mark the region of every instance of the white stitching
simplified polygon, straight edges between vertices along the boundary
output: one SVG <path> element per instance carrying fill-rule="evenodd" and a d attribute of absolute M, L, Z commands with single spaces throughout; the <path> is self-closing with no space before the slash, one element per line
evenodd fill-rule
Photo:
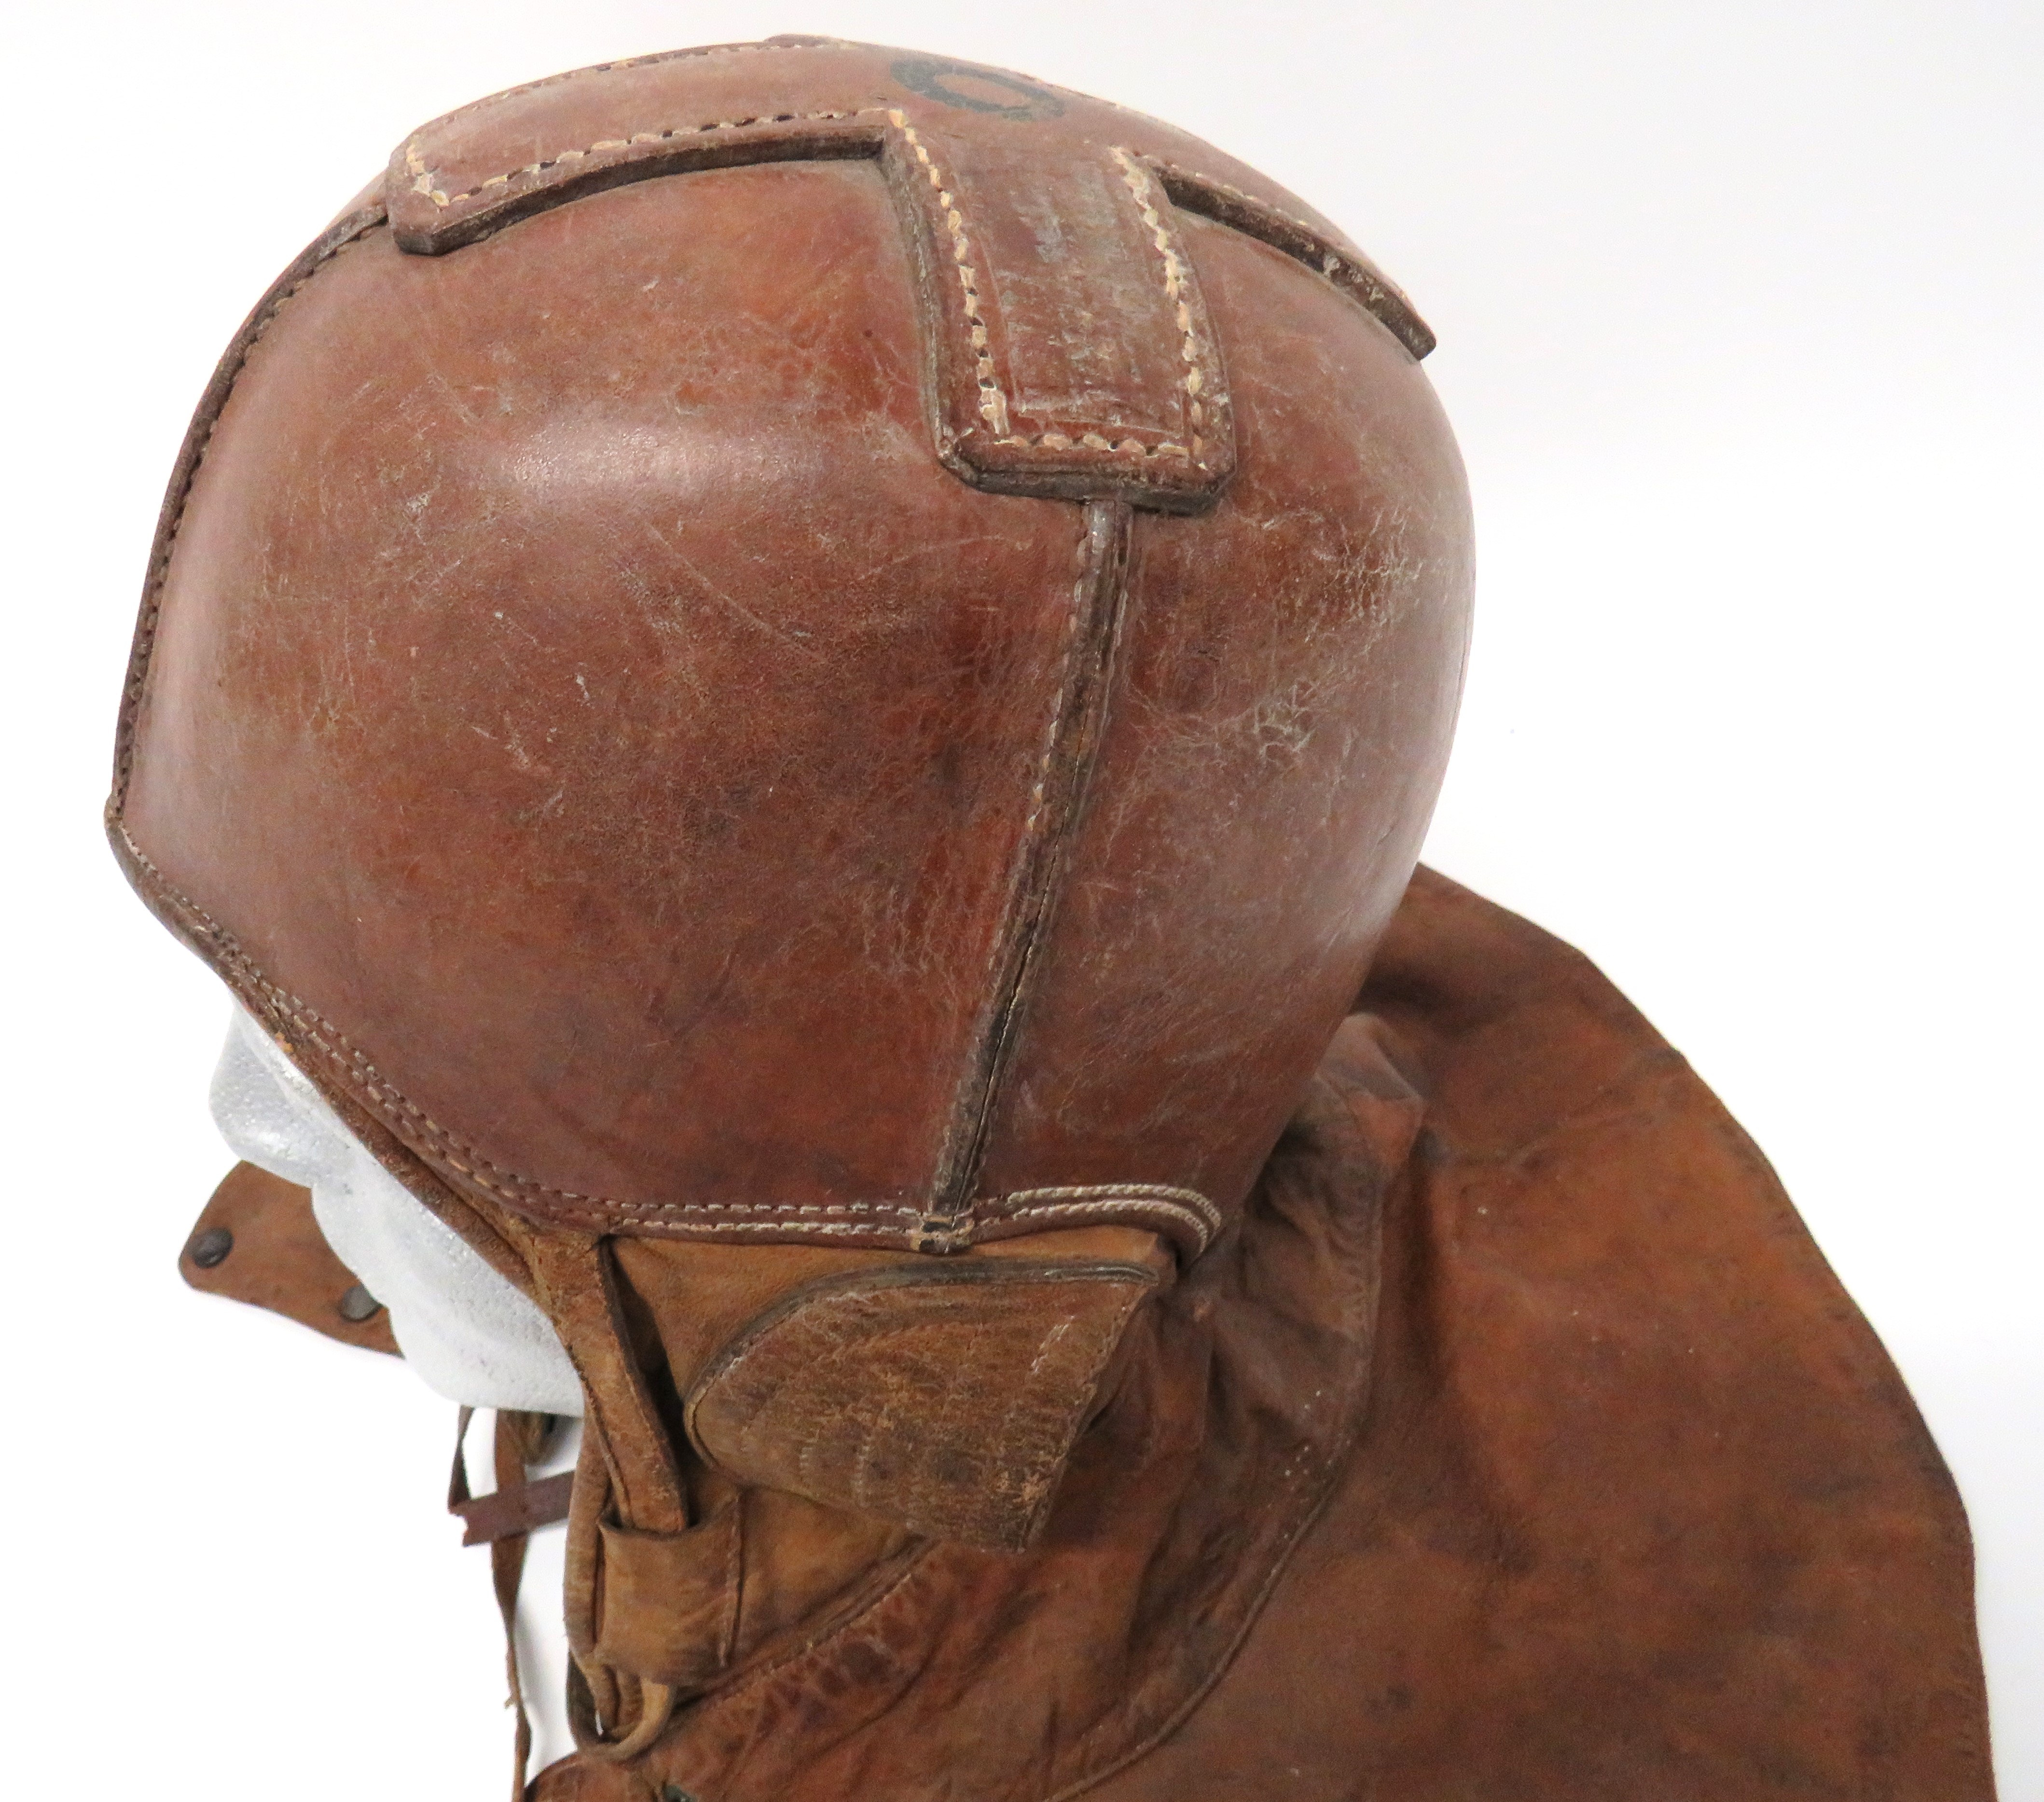
<path fill-rule="evenodd" d="M 1024 855 L 1045 802 L 1062 724 L 1071 694 L 1074 655 L 1080 622 L 1086 613 L 1086 593 L 1094 562 L 1089 555 L 1093 535 L 1091 512 L 1083 511 L 1075 553 L 1077 571 L 1071 587 L 1071 601 L 1060 642 L 1057 677 L 1053 691 L 1051 710 L 1028 813 L 1021 830 Z"/>
<path fill-rule="evenodd" d="M 427 197 L 436 208 L 444 209 L 476 198 L 487 190 L 504 186 L 521 175 L 536 175 L 563 163 L 582 160 L 591 155 L 721 131 L 774 124 L 842 121 L 880 110 L 863 109 L 853 111 L 836 110 L 798 114 L 786 113 L 715 121 L 697 125 L 635 133 L 628 137 L 600 140 L 586 147 L 563 150 L 550 157 L 487 178 L 472 188 L 451 196 L 432 185 L 431 173 L 421 157 L 416 137 L 406 147 L 406 172 L 413 177 L 413 190 Z"/>
<path fill-rule="evenodd" d="M 970 262 L 970 246 L 954 194 L 945 188 L 941 171 L 902 111 L 893 108 L 886 115 L 914 155 L 934 190 L 952 242 L 952 255 L 960 277 L 970 342 L 974 352 L 976 380 L 982 394 L 978 409 L 1001 441 L 1010 441 L 1006 397 L 1000 387 L 989 353 L 989 336 L 977 286 L 977 271 Z"/>
<path fill-rule="evenodd" d="M 1193 1211 L 1170 1202 L 1124 1197 L 1109 1193 L 1094 1201 L 1058 1204 L 1008 1210 L 987 1218 L 1001 1221 L 1028 1219 L 1081 1216 L 1097 1220 L 1109 1208 L 1119 1212 L 1160 1213 L 1190 1225 L 1195 1233 L 1199 1249 L 1203 1250 L 1216 1231 Z"/>
<path fill-rule="evenodd" d="M 1186 270 L 1169 229 L 1156 209 L 1153 182 L 1147 169 L 1125 149 L 1116 146 L 1112 151 L 1164 264 L 1164 290 L 1175 308 L 1175 318 L 1181 333 L 1181 357 L 1189 367 L 1182 382 L 1187 394 L 1192 453 L 1196 458 L 1204 448 L 1201 432 L 1205 409 L 1201 397 L 1204 382 L 1201 350 L 1189 303 Z"/>
<path fill-rule="evenodd" d="M 1338 251 L 1327 229 L 1285 212 L 1274 203 L 1231 184 L 1164 159 L 1147 159 L 1173 175 L 1225 194 L 1268 213 L 1328 248 L 1325 254 L 1344 263 L 1350 260 Z"/>
<path fill-rule="evenodd" d="M 1175 1206 L 1196 1215 L 1208 1229 L 1217 1231 L 1224 1222 L 1216 1204 L 1199 1191 L 1170 1185 L 1150 1184 L 1120 1184 L 1043 1188 L 1011 1192 L 1001 1198 L 1008 1217 L 1049 1210 L 1039 1207 L 1015 1208 L 1013 1203 L 1059 1203 L 1085 1200 L 1125 1200 Z"/>
<path fill-rule="evenodd" d="M 954 193 L 945 186 L 943 173 L 901 109 L 886 109 L 885 116 L 913 155 L 918 168 L 932 187 L 951 241 L 953 263 L 959 273 L 979 398 L 978 409 L 1002 448 L 1086 450 L 1132 456 L 1197 459 L 1204 448 L 1199 432 L 1206 410 L 1200 397 L 1204 382 L 1197 338 L 1185 296 L 1185 267 L 1151 198 L 1147 175 L 1121 149 L 1112 151 L 1165 263 L 1165 286 L 1182 336 L 1181 355 L 1190 366 L 1185 380 L 1193 431 L 1190 447 L 1166 438 L 1150 445 L 1133 436 L 1113 441 L 1099 432 L 1051 427 L 1032 435 L 1014 432 L 1006 399 L 991 354 L 990 332 L 978 283 L 969 232 Z M 451 195 L 435 186 L 415 137 L 405 147 L 405 169 L 413 190 L 441 210 L 478 198 L 487 191 L 587 157 L 714 133 L 782 124 L 841 121 L 883 110 L 868 109 L 752 117 L 612 136 L 486 178 L 473 187 Z"/>
<path fill-rule="evenodd" d="M 1093 517 L 1090 508 L 1081 509 L 1080 525 L 1074 554 L 1075 570 L 1058 652 L 1055 679 L 1051 686 L 1051 705 L 1025 816 L 1020 830 L 1001 914 L 989 953 L 983 989 L 993 1000 L 985 1032 L 997 1059 L 1003 1024 L 1014 999 L 1012 988 L 1002 980 L 1010 952 L 1017 949 L 1014 936 L 1027 922 L 1020 908 L 1028 881 L 1035 874 L 1035 829 L 1043 811 L 1065 717 L 1073 693 L 1075 655 L 1081 621 L 1087 613 L 1087 587 L 1094 571 Z M 982 1135 L 997 1075 L 975 1069 L 971 1077 L 975 1102 L 971 1143 Z M 968 1220 L 976 1216 L 979 1201 L 968 1196 L 964 1211 Z M 1019 954 L 1027 961 L 1026 932 Z"/>
<path fill-rule="evenodd" d="M 406 1116 L 448 1165 L 475 1185 L 515 1205 L 532 1194 L 578 1205 L 553 1210 L 577 1224 L 615 1229 L 618 1214 L 653 1216 L 636 1225 L 703 1232 L 801 1232 L 833 1236 L 920 1236 L 934 1245 L 966 1244 L 970 1229 L 911 1205 L 870 1202 L 839 1204 L 631 1202 L 568 1191 L 524 1178 L 484 1157 L 477 1148 L 448 1132 L 396 1089 L 338 1028 L 296 996 L 272 983 L 242 951 L 231 932 L 173 885 L 117 819 L 114 825 L 128 853 L 165 898 L 201 925 L 221 956 L 267 998 L 272 1021 L 288 1023 L 350 1079 L 350 1089 L 371 1097 L 375 1112 Z M 992 1200 L 991 1220 L 1093 1212 L 1117 1200 L 1192 1220 L 1199 1229 L 1201 1250 L 1220 1224 L 1219 1212 L 1196 1192 L 1139 1185 L 1020 1191 Z M 1041 1196 L 1097 1197 L 1097 1201 L 1013 1209 L 1006 1204 Z M 708 1222 L 697 1218 L 705 1212 L 794 1217 Z M 1210 1222 L 1164 1197 L 1196 1199 L 1211 1212 Z M 834 1216 L 891 1214 L 905 1225 Z M 503 1182 L 446 1154 L 450 1149 L 463 1153 Z"/>

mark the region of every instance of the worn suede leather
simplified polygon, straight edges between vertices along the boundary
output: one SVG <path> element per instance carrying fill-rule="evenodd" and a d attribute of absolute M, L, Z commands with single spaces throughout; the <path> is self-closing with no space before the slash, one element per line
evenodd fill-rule
<path fill-rule="evenodd" d="M 240 1162 L 221 1181 L 194 1224 L 179 1258 L 179 1272 L 192 1287 L 274 1311 L 342 1342 L 394 1354 L 398 1352 L 386 1312 L 379 1308 L 363 1319 L 351 1320 L 342 1310 L 344 1300 L 359 1287 L 357 1280 L 329 1248 L 313 1214 L 309 1191 L 249 1163 Z M 228 1234 L 226 1250 L 209 1235 Z"/>
<path fill-rule="evenodd" d="M 542 1802 L 1164 1802 L 1850 1797 L 1975 1802 L 1992 1794 L 1964 1517 L 1908 1398 L 1752 1148 L 1677 1056 L 1578 955 L 1413 864 L 1447 755 L 1467 638 L 1471 533 L 1460 462 L 1419 362 L 1433 340 L 1407 302 L 1331 225 L 1249 168 L 1161 123 L 1010 73 L 874 47 L 795 38 L 634 60 L 515 88 L 428 125 L 271 290 L 221 363 L 172 479 L 139 624 L 107 818 L 123 866 L 387 1164 L 546 1309 L 586 1391 L 565 1594 L 577 1754 L 536 1780 Z"/>
<path fill-rule="evenodd" d="M 1582 957 L 1535 928 L 1422 869 L 1303 1112 L 1269 1166 L 1239 1235 L 1216 1249 L 1150 1321 L 1079 1447 L 1042 1540 L 1021 1557 L 943 1545 L 771 1490 L 727 1491 L 697 1470 L 720 1555 L 713 1572 L 670 1571 L 617 1599 L 635 1632 L 679 1639 L 709 1609 L 717 1655 L 665 1739 L 632 1767 L 578 1757 L 541 1773 L 544 1801 L 836 1796 L 1049 1798 L 1082 1789 L 1122 1802 L 1193 1797 L 1705 1799 L 1823 1796 L 1970 1802 L 1993 1796 L 1964 1512 L 1898 1376 L 1804 1231 L 1764 1161 L 1687 1066 Z M 1347 1436 L 1302 1540 L 1255 1543 L 1288 1462 L 1255 1442 L 1346 1367 L 1335 1410 Z M 1328 1352 L 1323 1285 L 1349 1288 L 1374 1330 Z M 1346 1267 L 1299 1243 L 1345 1223 Z"/>
<path fill-rule="evenodd" d="M 757 1643 L 627 1767 L 582 1756 L 541 1773 L 543 1802 L 620 1799 L 1043 1802 L 1082 1792 L 1118 1802 L 1304 1796 L 1319 1802 L 1846 1797 L 1979 1802 L 1993 1795 L 1963 1510 L 1896 1373 L 1802 1228 L 1765 1163 L 1695 1075 L 1584 959 L 1545 934 L 1423 869 L 1301 1112 L 1268 1165 L 1243 1223 L 1147 1315 L 1111 1397 L 1077 1449 L 1043 1539 L 1019 1557 L 939 1543 L 866 1553 L 874 1589 Z"/>

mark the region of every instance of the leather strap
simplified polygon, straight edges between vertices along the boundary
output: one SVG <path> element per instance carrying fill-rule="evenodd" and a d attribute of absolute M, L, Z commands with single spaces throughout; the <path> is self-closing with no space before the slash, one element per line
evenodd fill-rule
<path fill-rule="evenodd" d="M 398 245 L 417 255 L 444 255 L 535 213 L 624 183 L 769 160 L 878 159 L 909 232 L 935 384 L 933 421 L 938 455 L 966 482 L 998 491 L 1194 512 L 1212 503 L 1234 473 L 1235 437 L 1225 372 L 1193 265 L 1180 244 L 1168 190 L 1126 135 L 1139 121 L 1011 74 L 857 45 L 785 41 L 605 65 L 552 83 L 540 115 L 556 122 L 535 127 L 528 88 L 494 97 L 421 128 L 394 152 L 385 194 Z M 534 129 L 589 135 L 535 149 Z"/>
<path fill-rule="evenodd" d="M 491 1543 L 567 1520 L 573 1481 L 571 1471 L 547 1477 L 516 1484 L 458 1504 L 450 1503 L 450 1511 L 464 1519 L 463 1547 Z"/>
<path fill-rule="evenodd" d="M 556 1424 L 551 1416 L 501 1409 L 496 1412 L 493 1449 L 495 1490 L 482 1498 L 471 1496 L 463 1452 L 466 1436 L 474 1410 L 465 1405 L 460 1408 L 448 1488 L 448 1509 L 467 1522 L 463 1545 L 489 1543 L 494 1590 L 505 1635 L 509 1703 L 515 1715 L 513 1802 L 524 1802 L 532 1742 L 530 1720 L 524 1703 L 516 1640 L 517 1608 L 529 1528 L 564 1517 L 568 1476 L 528 1482 L 528 1462 L 538 1462 Z M 546 1512 L 552 1502 L 532 1500 L 536 1492 L 560 1497 L 560 1512 Z"/>

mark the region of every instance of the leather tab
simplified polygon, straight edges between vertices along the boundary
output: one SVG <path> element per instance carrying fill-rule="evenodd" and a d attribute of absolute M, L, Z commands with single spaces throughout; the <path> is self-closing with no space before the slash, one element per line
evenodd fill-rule
<path fill-rule="evenodd" d="M 1156 1285 L 1155 1272 L 1121 1265 L 1054 1266 L 989 1261 L 882 1271 L 799 1290 L 713 1362 L 691 1389 L 685 1407 L 689 1433 L 702 1454 L 742 1485 L 779 1489 L 891 1520 L 918 1533 L 995 1550 L 1026 1550 L 1041 1531 L 1072 1445 L 1092 1413 L 1101 1379 L 1135 1309 Z"/>
<path fill-rule="evenodd" d="M 740 1508 L 734 1500 L 700 1524 L 678 1534 L 645 1533 L 608 1523 L 601 1527 L 603 1582 L 595 1654 L 606 1666 L 688 1692 L 705 1688 L 729 1662 L 740 1594 Z"/>
<path fill-rule="evenodd" d="M 491 1543 L 567 1520 L 574 1483 L 572 1472 L 565 1473 L 524 1482 L 451 1504 L 449 1511 L 464 1520 L 463 1547 Z"/>
<path fill-rule="evenodd" d="M 1091 147 L 1062 155 L 1034 137 L 939 131 L 897 110 L 891 113 L 887 163 L 920 224 L 919 240 L 937 372 L 938 451 L 947 463 L 975 485 L 1000 491 L 1082 499 L 1114 496 L 1148 507 L 1185 511 L 1211 501 L 1234 471 L 1232 421 L 1222 365 L 1192 265 L 1178 242 L 1165 190 L 1139 160 L 1118 149 Z"/>
<path fill-rule="evenodd" d="M 283 1315 L 338 1341 L 395 1355 L 399 1354 L 386 1309 L 375 1306 L 328 1244 L 316 1221 L 309 1190 L 245 1162 L 236 1164 L 213 1193 L 181 1251 L 179 1270 L 190 1286 Z"/>
<path fill-rule="evenodd" d="M 1191 263 L 1178 243 L 1170 194 L 1149 159 L 1124 142 L 1133 119 L 1004 72 L 814 40 L 723 47 L 605 66 L 491 98 L 428 125 L 394 152 L 385 189 L 390 226 L 400 248 L 428 256 L 448 253 L 536 212 L 626 183 L 764 161 L 878 158 L 899 202 L 916 262 L 934 388 L 931 409 L 938 455 L 962 480 L 995 491 L 1193 512 L 1211 503 L 1234 472 L 1234 436 L 1224 371 Z"/>

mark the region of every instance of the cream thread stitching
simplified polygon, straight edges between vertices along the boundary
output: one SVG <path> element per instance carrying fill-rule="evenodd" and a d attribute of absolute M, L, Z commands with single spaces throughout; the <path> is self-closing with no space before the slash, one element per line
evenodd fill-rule
<path fill-rule="evenodd" d="M 967 1243 L 967 1232 L 947 1218 L 941 1223 L 912 1205 L 870 1202 L 839 1204 L 631 1202 L 562 1189 L 524 1178 L 484 1157 L 477 1148 L 445 1129 L 402 1094 L 340 1028 L 302 999 L 269 981 L 223 925 L 175 886 L 120 823 L 117 827 L 125 850 L 163 896 L 201 926 L 220 955 L 265 997 L 272 1020 L 287 1023 L 348 1078 L 351 1088 L 367 1096 L 388 1125 L 399 1115 L 424 1135 L 448 1166 L 499 1198 L 515 1203 L 532 1194 L 571 1205 L 553 1211 L 580 1225 L 613 1228 L 619 1214 L 653 1216 L 645 1224 L 703 1232 L 769 1232 L 794 1230 L 830 1236 L 923 1235 L 938 1243 Z M 1099 1203 L 1005 1211 L 996 1217 L 1005 1219 L 1074 1212 L 1093 1212 L 1116 1197 L 1190 1215 L 1161 1198 L 1151 1202 L 1149 1185 L 1105 1186 L 1099 1189 L 1029 1190 L 997 1199 L 996 1206 L 1021 1197 L 1099 1194 Z M 702 1221 L 703 1214 L 770 1215 L 775 1218 Z M 845 1219 L 848 1216 L 888 1216 L 909 1224 L 889 1225 L 884 1220 Z M 1169 1191 L 1201 1200 L 1194 1191 Z M 464 1162 L 448 1153 L 460 1152 L 473 1162 Z"/>
<path fill-rule="evenodd" d="M 1290 225 L 1323 245 L 1330 246 L 1325 255 L 1332 260 L 1354 267 L 1357 267 L 1333 248 L 1326 229 L 1288 213 L 1272 202 L 1194 170 L 1159 159 L 1159 166 L 1184 179 L 1211 188 L 1248 203 Z"/>
<path fill-rule="evenodd" d="M 1199 1248 L 1202 1250 L 1212 1239 L 1216 1229 L 1193 1210 L 1166 1201 L 1130 1198 L 1118 1200 L 1108 1195 L 1097 1201 L 1066 1203 L 1009 1210 L 989 1218 L 1000 1221 L 1081 1216 L 1097 1220 L 1107 1210 L 1161 1215 L 1186 1224 L 1192 1228 Z"/>
<path fill-rule="evenodd" d="M 1010 933 L 1016 929 L 1016 908 L 1034 870 L 1035 828 L 1043 813 L 1064 717 L 1070 701 L 1079 624 L 1085 613 L 1087 583 L 1093 572 L 1091 510 L 1082 509 L 1080 528 L 1074 551 L 1074 573 L 1070 589 L 1070 600 L 1060 639 L 1049 715 L 1016 855 L 1018 867 L 1012 878 L 989 955 L 983 989 L 997 997 L 986 1032 L 997 1048 L 1009 1003 L 1000 999 L 1003 970 L 1010 951 Z M 975 1097 L 974 1139 L 983 1131 L 986 1110 L 991 1105 L 990 1085 L 998 1076 L 989 1078 Z M 963 1213 L 969 1221 L 975 1214 L 978 1202 L 967 1198 Z"/>
<path fill-rule="evenodd" d="M 501 187 L 521 176 L 537 175 L 555 167 L 585 159 L 590 156 L 718 132 L 777 124 L 841 121 L 861 117 L 878 108 L 801 113 L 784 113 L 714 121 L 697 125 L 636 133 L 626 137 L 603 139 L 582 148 L 564 150 L 551 157 L 487 178 L 472 188 L 451 196 L 432 186 L 430 172 L 420 156 L 417 138 L 407 144 L 406 173 L 412 177 L 413 190 L 427 197 L 436 208 L 444 209 L 473 199 L 490 189 Z"/>
<path fill-rule="evenodd" d="M 989 334 L 977 286 L 977 271 L 970 262 L 970 245 L 954 194 L 945 187 L 941 171 L 901 110 L 893 108 L 886 115 L 913 154 L 933 190 L 951 240 L 953 259 L 959 275 L 970 341 L 974 354 L 976 380 L 981 393 L 978 410 L 1001 441 L 1011 443 L 1006 397 L 1000 387 L 990 355 Z"/>
<path fill-rule="evenodd" d="M 271 982 L 239 947 L 232 933 L 174 886 L 135 842 L 124 824 L 118 828 L 128 851 L 167 899 L 199 924 L 221 955 L 265 997 L 272 1020 L 288 1024 L 351 1079 L 351 1085 L 371 1098 L 379 1112 L 402 1116 L 426 1136 L 451 1168 L 509 1200 L 519 1190 L 619 1212 L 669 1214 L 678 1210 L 771 1214 L 889 1214 L 920 1222 L 924 1212 L 912 1206 L 874 1203 L 830 1205 L 717 1203 L 677 1204 L 632 1202 L 568 1191 L 525 1178 L 485 1157 L 477 1147 L 445 1129 L 396 1088 L 347 1035 L 303 1000 Z M 847 1231 L 885 1231 L 901 1230 L 878 1224 L 843 1228 Z M 474 1162 L 466 1164 L 448 1153 L 457 1152 Z"/>
<path fill-rule="evenodd" d="M 1016 1212 L 1042 1211 L 1038 1208 L 1017 1208 L 1012 1205 L 1027 1203 L 1047 1204 L 1119 1199 L 1177 1205 L 1197 1214 L 1208 1228 L 1217 1230 L 1223 1223 L 1219 1208 L 1201 1192 L 1171 1185 L 1150 1184 L 1112 1184 L 1043 1188 L 1010 1192 L 997 1199 L 1009 1216 Z"/>
<path fill-rule="evenodd" d="M 1092 556 L 1093 523 L 1089 510 L 1082 511 L 1081 528 L 1074 551 L 1075 571 L 1070 590 L 1071 601 L 1059 644 L 1057 677 L 1048 722 L 1021 835 L 1026 843 L 1031 839 L 1046 802 L 1050 778 L 1064 716 L 1070 701 L 1075 651 L 1081 620 L 1086 612 L 1086 590 L 1095 569 Z"/>
<path fill-rule="evenodd" d="M 1199 396 L 1204 382 L 1189 310 L 1183 298 L 1183 263 L 1171 244 L 1169 232 L 1147 196 L 1151 183 L 1124 151 L 1113 151 L 1166 263 L 1165 286 L 1183 336 L 1183 356 L 1193 366 L 1186 376 L 1193 440 L 1190 448 L 1166 438 L 1152 446 L 1132 436 L 1115 441 L 1095 431 L 1070 432 L 1053 426 L 1033 435 L 1012 432 L 1007 401 L 991 356 L 990 335 L 971 257 L 970 237 L 954 193 L 946 187 L 942 171 L 901 109 L 886 109 L 885 116 L 904 140 L 933 190 L 951 243 L 953 263 L 958 270 L 980 398 L 978 409 L 1004 448 L 1080 448 L 1133 456 L 1197 459 L 1204 447 L 1198 432 L 1205 410 Z M 413 190 L 440 210 L 462 204 L 511 183 L 597 155 L 719 132 L 780 124 L 840 121 L 883 110 L 868 109 L 752 117 L 610 137 L 486 178 L 474 186 L 451 195 L 434 186 L 416 137 L 406 144 L 405 169 Z"/>
<path fill-rule="evenodd" d="M 1189 308 L 1186 267 L 1181 259 L 1169 228 L 1158 213 L 1155 202 L 1155 185 L 1148 171 L 1126 149 L 1116 147 L 1112 152 L 1164 265 L 1163 281 L 1166 295 L 1175 308 L 1175 319 L 1181 334 L 1181 357 L 1189 367 L 1182 382 L 1187 395 L 1192 455 L 1197 458 L 1204 447 L 1201 432 L 1206 409 L 1201 398 L 1204 381 L 1200 344 Z"/>
<path fill-rule="evenodd" d="M 1403 292 L 1386 277 L 1336 244 L 1324 229 L 1289 213 L 1274 202 L 1197 171 L 1160 159 L 1154 165 L 1185 181 L 1207 187 L 1242 202 L 1293 228 L 1308 239 L 1320 253 L 1319 272 L 1331 280 L 1342 276 L 1366 286 L 1382 300 L 1401 309 L 1417 323 L 1420 317 Z M 1305 267 L 1313 266 L 1295 256 Z"/>
<path fill-rule="evenodd" d="M 112 805 L 117 817 L 125 804 L 132 779 L 136 749 L 136 721 L 153 655 L 164 589 L 189 503 L 200 471 L 234 389 L 255 348 L 285 305 L 299 294 L 333 259 L 386 221 L 379 213 L 321 253 L 298 281 L 279 294 L 254 325 L 226 376 L 221 398 L 194 451 L 179 495 L 176 509 L 148 578 L 148 592 L 131 654 L 132 673 L 124 687 L 121 740 Z"/>

